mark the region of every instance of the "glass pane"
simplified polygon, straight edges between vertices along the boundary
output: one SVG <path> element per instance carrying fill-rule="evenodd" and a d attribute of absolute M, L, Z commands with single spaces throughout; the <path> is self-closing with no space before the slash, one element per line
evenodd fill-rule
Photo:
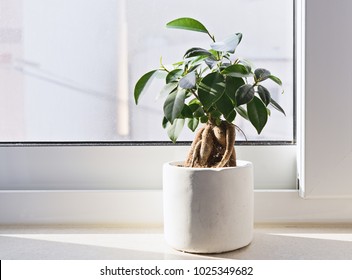
<path fill-rule="evenodd" d="M 143 73 L 158 67 L 161 55 L 165 64 L 180 60 L 186 49 L 195 46 L 209 48 L 209 38 L 204 34 L 164 28 L 167 22 L 178 17 L 186 16 L 198 19 L 219 39 L 241 31 L 244 35 L 236 55 L 251 60 L 256 67 L 268 68 L 283 81 L 285 94 L 281 94 L 282 89 L 272 84 L 275 99 L 285 108 L 287 118 L 273 110 L 267 126 L 259 137 L 255 130 L 239 117 L 237 122 L 249 140 L 293 140 L 293 0 L 219 0 L 215 2 L 211 0 L 180 0 L 176 1 L 154 0 L 65 0 L 42 1 L 38 0 L 1 0 L 0 5 L 0 141 L 169 141 L 166 132 L 161 128 L 162 112 L 162 100 L 156 100 L 160 87 L 157 82 L 152 84 L 147 94 L 143 96 L 138 107 L 134 105 L 133 94 L 134 84 Z M 193 134 L 186 127 L 179 140 L 192 140 Z M 238 139 L 244 139 L 238 132 Z"/>

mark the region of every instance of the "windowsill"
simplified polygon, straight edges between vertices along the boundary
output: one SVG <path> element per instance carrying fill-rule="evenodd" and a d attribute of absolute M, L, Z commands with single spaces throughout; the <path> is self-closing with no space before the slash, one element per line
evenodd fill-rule
<path fill-rule="evenodd" d="M 181 253 L 171 248 L 164 241 L 161 227 L 144 229 L 140 228 L 92 227 L 42 227 L 0 226 L 0 259 L 92 259 L 96 260 L 103 259 L 181 259 L 257 259 L 268 259 L 272 260 L 279 259 L 352 259 L 352 225 L 346 225 L 256 225 L 254 239 L 250 245 L 236 251 L 220 254 L 206 255 Z"/>

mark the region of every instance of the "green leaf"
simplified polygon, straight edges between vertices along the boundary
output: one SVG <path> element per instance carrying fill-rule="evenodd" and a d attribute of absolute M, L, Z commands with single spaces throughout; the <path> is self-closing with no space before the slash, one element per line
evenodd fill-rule
<path fill-rule="evenodd" d="M 201 106 L 201 105 L 200 101 L 196 98 L 194 98 L 190 101 L 189 101 L 188 105 L 190 106 L 195 105 Z"/>
<path fill-rule="evenodd" d="M 207 58 L 207 56 L 196 56 L 198 57 L 193 57 L 188 59 L 188 66 L 190 66 L 190 69 L 189 67 L 188 72 L 192 72 L 193 71 L 200 66 L 201 66 L 201 65 Z"/>
<path fill-rule="evenodd" d="M 256 129 L 258 133 L 259 135 L 266 124 L 268 117 L 268 113 L 266 107 L 263 103 L 258 97 L 254 97 L 252 101 L 247 104 L 247 110 L 249 119 L 252 124 Z"/>
<path fill-rule="evenodd" d="M 254 71 L 255 80 L 259 82 L 268 79 L 271 75 L 270 71 L 267 70 L 262 68 L 259 68 Z"/>
<path fill-rule="evenodd" d="M 205 116 L 200 117 L 200 121 L 201 123 L 205 123 L 208 122 L 209 118 L 208 120 L 208 116 L 205 115 Z"/>
<path fill-rule="evenodd" d="M 269 75 L 271 76 L 267 77 L 279 85 L 282 86 L 282 81 L 277 77 L 273 75 Z"/>
<path fill-rule="evenodd" d="M 284 109 L 274 100 L 272 98 L 270 104 L 277 110 L 282 113 L 286 116 Z"/>
<path fill-rule="evenodd" d="M 222 113 L 214 106 L 210 108 L 209 111 L 210 114 L 213 119 L 217 119 L 216 118 L 220 119 L 222 115 Z"/>
<path fill-rule="evenodd" d="M 212 52 L 211 54 L 208 50 L 202 49 L 204 48 L 195 47 L 190 49 L 185 53 L 184 58 L 188 58 L 198 56 L 212 56 Z"/>
<path fill-rule="evenodd" d="M 192 71 L 182 78 L 179 82 L 179 86 L 184 89 L 191 89 L 195 87 L 196 83 L 196 75 L 195 71 Z"/>
<path fill-rule="evenodd" d="M 162 89 L 157 97 L 157 100 L 161 98 L 165 97 L 175 90 L 176 90 L 177 86 L 177 83 L 175 82 L 171 82 L 171 83 L 164 85 Z"/>
<path fill-rule="evenodd" d="M 253 98 L 255 93 L 254 88 L 252 85 L 248 84 L 244 84 L 243 86 L 239 87 L 235 94 L 235 97 L 237 106 L 239 106 L 250 102 Z"/>
<path fill-rule="evenodd" d="M 166 24 L 166 27 L 171 28 L 188 30 L 192 31 L 201 32 L 209 34 L 208 30 L 206 28 L 203 24 L 196 20 L 192 18 L 188 18 L 187 17 L 183 18 L 179 18 L 172 21 Z"/>
<path fill-rule="evenodd" d="M 229 76 L 226 76 L 226 89 L 225 91 L 228 97 L 235 103 L 236 103 L 235 94 L 238 88 L 245 84 L 244 80 L 242 78 L 238 78 Z"/>
<path fill-rule="evenodd" d="M 241 41 L 242 37 L 242 35 L 241 33 L 237 33 L 222 41 L 212 43 L 211 46 L 212 49 L 216 51 L 227 52 L 234 53 L 236 48 Z"/>
<path fill-rule="evenodd" d="M 211 57 L 207 57 L 205 60 L 206 65 L 211 69 L 216 65 L 217 61 L 215 58 Z"/>
<path fill-rule="evenodd" d="M 177 89 L 179 90 L 173 92 L 169 95 L 165 101 L 164 106 L 164 114 L 167 120 L 172 124 L 177 117 L 179 117 L 183 109 L 186 96 L 186 91 L 183 89 Z"/>
<path fill-rule="evenodd" d="M 257 90 L 259 95 L 261 99 L 267 107 L 270 104 L 271 98 L 270 92 L 263 86 L 259 85 L 258 86 Z"/>
<path fill-rule="evenodd" d="M 162 126 L 164 129 L 168 126 L 167 125 L 169 122 L 164 116 L 162 122 Z"/>
<path fill-rule="evenodd" d="M 204 59 L 202 59 L 198 61 L 192 61 L 195 63 L 191 63 L 192 67 L 190 67 L 188 71 L 190 72 L 194 72 L 196 70 L 201 66 L 202 62 Z"/>
<path fill-rule="evenodd" d="M 237 106 L 239 107 L 235 107 L 236 112 L 245 119 L 248 120 L 249 120 L 247 111 L 243 107 Z"/>
<path fill-rule="evenodd" d="M 253 67 L 254 69 L 254 66 L 252 62 L 246 59 L 242 59 L 244 58 L 238 60 L 239 65 L 240 64 L 246 66 L 249 70 L 250 72 Z"/>
<path fill-rule="evenodd" d="M 158 70 L 155 74 L 154 78 L 155 77 L 157 79 L 165 79 L 168 73 L 167 71 L 163 70 Z"/>
<path fill-rule="evenodd" d="M 233 122 L 235 120 L 236 116 L 237 115 L 236 110 L 231 111 L 226 117 L 225 117 L 228 122 Z"/>
<path fill-rule="evenodd" d="M 215 72 L 209 74 L 202 79 L 199 86 L 198 91 L 198 95 L 199 99 L 205 108 L 205 109 L 209 109 L 220 98 L 224 92 L 225 88 L 225 80 L 224 76 L 219 73 Z"/>
<path fill-rule="evenodd" d="M 193 112 L 189 106 L 185 104 L 184 103 L 183 111 L 182 109 L 181 115 L 182 117 L 187 118 L 193 118 Z"/>
<path fill-rule="evenodd" d="M 234 64 L 227 67 L 223 70 L 221 71 L 221 75 L 222 74 L 234 77 L 247 77 L 252 76 L 252 74 L 249 69 L 245 66 L 240 64 Z"/>
<path fill-rule="evenodd" d="M 203 109 L 199 100 L 197 99 L 192 99 L 188 104 L 189 108 L 192 110 L 194 117 L 198 118 L 204 116 L 205 114 L 204 110 Z"/>
<path fill-rule="evenodd" d="M 139 99 L 141 95 L 148 86 L 150 82 L 153 78 L 155 74 L 158 70 L 153 70 L 143 75 L 137 82 L 134 89 L 134 95 L 135 103 L 138 104 Z"/>
<path fill-rule="evenodd" d="M 171 65 L 175 68 L 179 67 L 179 66 L 183 65 L 184 62 L 183 61 L 179 61 L 179 62 L 174 63 Z"/>
<path fill-rule="evenodd" d="M 166 77 L 166 81 L 167 85 L 169 83 L 178 81 L 178 80 L 181 76 L 183 72 L 183 70 L 181 69 L 175 69 L 171 71 L 170 71 Z"/>
<path fill-rule="evenodd" d="M 169 137 L 172 141 L 174 143 L 176 142 L 184 126 L 185 120 L 186 119 L 175 119 L 175 120 L 173 123 L 173 124 L 168 123 L 167 126 L 167 133 Z"/>
<path fill-rule="evenodd" d="M 230 99 L 226 94 L 223 94 L 220 99 L 216 102 L 216 107 L 223 115 L 227 121 L 231 123 L 234 119 L 236 115 L 236 111 L 235 113 L 233 104 Z"/>
<path fill-rule="evenodd" d="M 188 121 L 187 126 L 188 124 L 189 129 L 194 132 L 197 128 L 199 124 L 199 119 L 197 118 L 189 118 Z"/>

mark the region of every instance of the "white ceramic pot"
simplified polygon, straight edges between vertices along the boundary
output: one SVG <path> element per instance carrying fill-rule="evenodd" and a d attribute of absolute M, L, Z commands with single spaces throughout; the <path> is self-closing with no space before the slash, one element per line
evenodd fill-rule
<path fill-rule="evenodd" d="M 246 246 L 251 242 L 253 234 L 253 168 L 251 162 L 237 161 L 237 167 L 215 168 L 192 168 L 180 167 L 183 162 L 173 162 L 164 164 L 163 171 L 164 220 L 164 233 L 167 243 L 172 247 L 178 250 L 197 253 L 219 253 L 234 250 Z"/>

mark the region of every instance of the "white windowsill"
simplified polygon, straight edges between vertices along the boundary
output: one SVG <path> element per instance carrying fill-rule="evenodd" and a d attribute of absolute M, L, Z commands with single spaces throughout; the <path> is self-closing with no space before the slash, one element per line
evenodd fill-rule
<path fill-rule="evenodd" d="M 221 254 L 206 255 L 182 253 L 170 248 L 164 241 L 161 227 L 144 229 L 138 228 L 92 227 L 8 227 L 4 226 L 0 227 L 0 259 L 4 260 L 11 259 L 71 259 L 92 259 L 96 260 L 103 259 L 145 259 L 173 260 L 192 259 L 198 260 L 213 259 L 268 259 L 273 260 L 278 259 L 282 260 L 295 259 L 352 259 L 352 226 L 306 225 L 270 225 L 262 226 L 258 225 L 255 229 L 254 239 L 250 245 L 239 250 Z"/>
<path fill-rule="evenodd" d="M 0 191 L 0 225 L 44 225 L 48 226 L 59 225 L 72 225 L 76 226 L 95 225 L 125 226 L 141 227 L 162 226 L 163 218 L 162 190 L 145 190 L 115 191 L 111 190 L 101 191 L 67 191 Z M 298 223 L 352 223 L 352 198 L 335 198 L 303 199 L 298 195 L 298 190 L 254 190 L 254 219 L 256 224 L 265 223 L 283 224 Z"/>

